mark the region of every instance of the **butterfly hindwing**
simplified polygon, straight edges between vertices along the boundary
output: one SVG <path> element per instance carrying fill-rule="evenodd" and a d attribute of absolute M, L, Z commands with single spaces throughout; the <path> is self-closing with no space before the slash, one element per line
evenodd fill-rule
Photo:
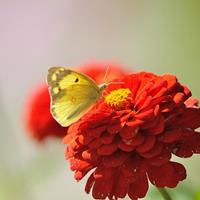
<path fill-rule="evenodd" d="M 76 121 L 83 115 L 94 102 L 96 102 L 100 95 L 99 89 L 95 82 L 86 76 L 68 69 L 61 67 L 54 67 L 49 69 L 48 77 L 47 78 L 51 99 L 51 112 L 54 118 L 63 126 L 67 126 Z"/>

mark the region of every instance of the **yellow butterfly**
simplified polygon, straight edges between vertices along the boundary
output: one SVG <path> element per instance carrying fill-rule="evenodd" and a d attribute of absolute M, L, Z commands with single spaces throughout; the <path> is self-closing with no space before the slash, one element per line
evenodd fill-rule
<path fill-rule="evenodd" d="M 51 108 L 50 108 L 52 115 L 59 124 L 65 127 L 70 125 L 75 122 L 83 116 L 94 103 L 98 101 L 101 96 L 103 91 L 107 85 L 106 83 L 99 85 L 89 77 L 85 75 L 63 67 L 51 67 L 48 71 L 47 79 L 51 100 Z"/>

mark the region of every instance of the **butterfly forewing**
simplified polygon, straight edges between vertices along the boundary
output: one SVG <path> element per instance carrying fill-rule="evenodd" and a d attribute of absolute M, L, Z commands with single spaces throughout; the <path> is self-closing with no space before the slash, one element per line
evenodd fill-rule
<path fill-rule="evenodd" d="M 84 75 L 62 67 L 54 67 L 49 69 L 48 74 L 47 80 L 48 82 L 51 99 L 51 112 L 54 118 L 63 126 L 68 126 L 79 119 L 89 109 L 91 105 L 97 101 L 101 94 L 97 85 L 93 80 Z"/>

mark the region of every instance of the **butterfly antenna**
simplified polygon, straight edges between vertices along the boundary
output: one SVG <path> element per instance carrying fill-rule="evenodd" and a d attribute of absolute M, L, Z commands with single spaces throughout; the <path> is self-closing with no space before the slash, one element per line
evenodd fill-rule
<path fill-rule="evenodd" d="M 109 65 L 108 67 L 107 65 L 106 70 L 103 81 L 104 83 L 108 83 L 108 77 L 109 69 Z"/>

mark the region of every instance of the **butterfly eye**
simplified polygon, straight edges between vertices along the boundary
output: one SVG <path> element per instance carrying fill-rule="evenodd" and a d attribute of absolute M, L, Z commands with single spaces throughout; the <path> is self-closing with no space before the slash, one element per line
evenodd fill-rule
<path fill-rule="evenodd" d="M 76 84 L 79 80 L 77 77 L 75 80 Z"/>

